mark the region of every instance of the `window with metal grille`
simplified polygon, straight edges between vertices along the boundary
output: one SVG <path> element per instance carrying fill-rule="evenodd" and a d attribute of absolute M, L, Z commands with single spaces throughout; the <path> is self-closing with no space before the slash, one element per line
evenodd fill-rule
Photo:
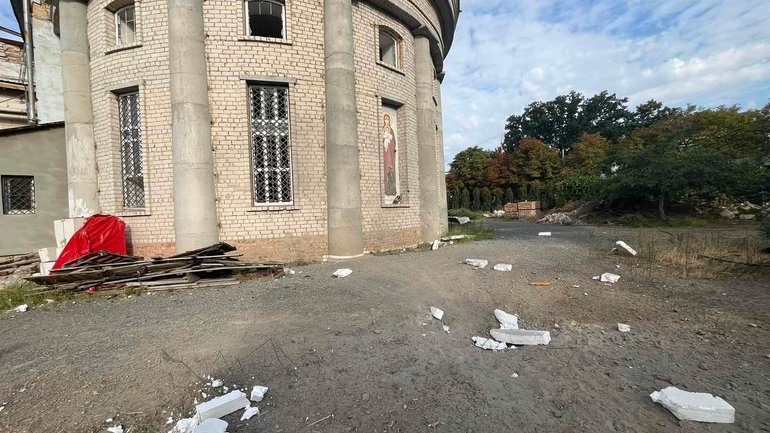
<path fill-rule="evenodd" d="M 251 156 L 254 205 L 275 204 L 289 204 L 293 202 L 292 185 L 291 150 L 288 86 L 260 85 L 249 85 L 251 132 Z"/>
<path fill-rule="evenodd" d="M 126 46 L 136 44 L 136 24 L 135 7 L 131 5 L 122 8 L 115 12 L 115 18 L 116 46 Z"/>
<path fill-rule="evenodd" d="M 10 176 L 2 175 L 0 179 L 2 186 L 2 200 L 3 214 L 10 215 L 31 214 L 35 214 L 35 199 L 34 176 Z"/>
<path fill-rule="evenodd" d="M 247 35 L 252 36 L 258 36 L 274 38 L 286 38 L 285 25 L 285 6 L 284 1 L 278 0 L 245 0 L 245 9 L 247 21 Z"/>
<path fill-rule="evenodd" d="M 142 136 L 140 114 L 139 93 L 135 91 L 118 94 L 120 144 L 121 148 L 121 161 L 123 188 L 123 204 L 125 208 L 145 208 L 145 201 Z"/>

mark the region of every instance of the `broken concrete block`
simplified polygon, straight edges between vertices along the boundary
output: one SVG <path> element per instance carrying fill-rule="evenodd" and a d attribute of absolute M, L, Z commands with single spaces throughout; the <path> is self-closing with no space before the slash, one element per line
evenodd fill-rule
<path fill-rule="evenodd" d="M 500 323 L 500 329 L 518 329 L 518 316 L 510 314 L 502 310 L 497 309 L 493 311 L 496 318 Z"/>
<path fill-rule="evenodd" d="M 551 236 L 553 234 L 550 232 L 540 232 L 539 231 L 538 236 L 542 236 L 547 237 Z"/>
<path fill-rule="evenodd" d="M 246 394 L 238 390 L 234 390 L 229 393 L 200 404 L 196 406 L 198 418 L 202 421 L 211 418 L 219 418 L 246 407 L 250 405 L 249 401 L 246 397 Z"/>
<path fill-rule="evenodd" d="M 84 225 L 86 218 L 78 217 L 70 218 L 54 221 L 54 229 L 56 240 L 56 247 L 65 247 L 70 238 Z"/>
<path fill-rule="evenodd" d="M 493 269 L 496 271 L 507 272 L 513 271 L 512 270 L 512 265 L 510 264 L 496 264 Z"/>
<path fill-rule="evenodd" d="M 220 419 L 214 418 L 208 418 L 192 429 L 192 433 L 225 433 L 228 426 L 227 422 Z"/>
<path fill-rule="evenodd" d="M 214 388 L 222 387 L 224 384 L 223 380 L 219 379 L 215 379 L 211 381 L 211 386 Z"/>
<path fill-rule="evenodd" d="M 438 320 L 442 320 L 444 313 L 444 311 L 438 308 L 431 306 L 430 308 L 432 316 Z"/>
<path fill-rule="evenodd" d="M 434 251 L 439 249 L 440 244 L 440 240 L 438 239 L 434 241 L 432 245 L 432 250 Z"/>
<path fill-rule="evenodd" d="M 618 331 L 623 332 L 630 332 L 631 328 L 630 325 L 621 323 L 618 323 L 617 325 Z"/>
<path fill-rule="evenodd" d="M 488 261 L 484 259 L 467 259 L 466 258 L 465 263 L 479 269 L 483 269 L 484 268 L 488 265 Z"/>
<path fill-rule="evenodd" d="M 259 410 L 258 407 L 254 407 L 248 406 L 245 410 L 240 419 L 242 421 L 251 419 L 254 416 L 259 414 Z"/>
<path fill-rule="evenodd" d="M 189 418 L 181 419 L 177 422 L 175 426 L 169 433 L 192 433 L 193 429 L 201 422 L 197 417 L 192 417 L 194 418 Z"/>
<path fill-rule="evenodd" d="M 56 262 L 55 261 L 51 261 L 49 262 L 41 262 L 39 265 L 39 270 L 40 274 L 45 276 L 50 275 L 51 271 L 53 268 Z"/>
<path fill-rule="evenodd" d="M 261 402 L 264 397 L 264 396 L 268 390 L 268 387 L 262 386 L 254 386 L 251 392 L 250 396 L 250 400 L 254 401 L 255 402 Z"/>
<path fill-rule="evenodd" d="M 448 326 L 446 325 L 442 325 L 442 329 L 448 334 L 450 333 L 450 330 Z"/>
<path fill-rule="evenodd" d="M 43 248 L 38 250 L 38 255 L 41 262 L 55 262 L 58 256 L 56 247 L 49 247 Z"/>
<path fill-rule="evenodd" d="M 620 247 L 621 251 L 624 251 L 632 256 L 636 256 L 637 255 L 637 251 L 624 242 L 619 240 L 616 243 L 617 246 Z"/>
<path fill-rule="evenodd" d="M 344 268 L 336 270 L 333 274 L 333 276 L 337 278 L 344 278 L 352 274 L 353 271 L 350 269 L 349 269 Z"/>
<path fill-rule="evenodd" d="M 124 431 L 122 425 L 111 427 L 106 429 L 110 433 L 123 433 Z"/>
<path fill-rule="evenodd" d="M 654 392 L 650 394 L 651 399 L 655 402 L 660 404 L 670 411 L 680 420 L 689 420 L 702 422 L 723 423 L 734 423 L 735 409 L 723 399 L 707 393 L 699 393 L 683 391 L 675 387 L 670 386 L 662 390 Z"/>
<path fill-rule="evenodd" d="M 477 347 L 487 350 L 499 351 L 506 350 L 507 348 L 506 344 L 501 342 L 496 341 L 492 339 L 485 338 L 485 337 L 476 336 L 471 338 Z"/>
<path fill-rule="evenodd" d="M 489 331 L 493 338 L 498 341 L 514 345 L 547 345 L 550 341 L 550 333 L 546 331 L 528 330 L 514 329 L 493 329 Z"/>
<path fill-rule="evenodd" d="M 618 275 L 610 273 L 603 273 L 598 279 L 602 282 L 617 283 L 621 277 Z"/>
<path fill-rule="evenodd" d="M 20 305 L 15 308 L 14 309 L 15 312 L 26 312 L 28 309 L 28 304 L 24 304 Z"/>

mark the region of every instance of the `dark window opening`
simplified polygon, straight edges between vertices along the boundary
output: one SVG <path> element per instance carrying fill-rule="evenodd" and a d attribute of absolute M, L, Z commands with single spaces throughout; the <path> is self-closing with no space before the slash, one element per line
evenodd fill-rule
<path fill-rule="evenodd" d="M 247 0 L 246 4 L 248 23 L 248 34 L 251 36 L 257 36 L 273 38 L 285 38 L 285 6 L 283 2 L 275 0 Z"/>
<path fill-rule="evenodd" d="M 31 214 L 35 214 L 35 200 L 34 177 L 30 176 L 1 176 L 0 181 L 2 184 L 2 200 L 3 214 L 10 215 Z"/>

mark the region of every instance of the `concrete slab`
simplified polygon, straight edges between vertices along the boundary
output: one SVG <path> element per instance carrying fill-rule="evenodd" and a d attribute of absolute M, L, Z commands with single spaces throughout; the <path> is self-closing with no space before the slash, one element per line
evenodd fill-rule
<path fill-rule="evenodd" d="M 465 263 L 479 269 L 483 269 L 484 268 L 488 265 L 488 261 L 484 259 L 467 259 L 466 258 Z"/>
<path fill-rule="evenodd" d="M 675 387 L 670 386 L 662 390 L 651 393 L 650 396 L 653 401 L 662 405 L 670 411 L 680 420 L 689 420 L 702 422 L 721 423 L 734 423 L 735 409 L 723 399 L 707 393 L 699 393 L 683 391 Z"/>
<path fill-rule="evenodd" d="M 442 320 L 444 313 L 444 311 L 436 307 L 431 306 L 430 308 L 432 316 L 438 320 Z"/>
<path fill-rule="evenodd" d="M 250 405 L 245 393 L 236 390 L 229 393 L 200 404 L 196 406 L 197 415 L 201 421 L 211 418 L 219 418 L 246 407 Z"/>
<path fill-rule="evenodd" d="M 511 314 L 499 309 L 494 310 L 494 314 L 496 318 L 500 323 L 500 329 L 518 329 L 518 316 Z"/>
<path fill-rule="evenodd" d="M 546 331 L 528 330 L 514 329 L 493 329 L 489 332 L 495 340 L 509 344 L 516 345 L 547 345 L 550 341 L 550 333 Z"/>
<path fill-rule="evenodd" d="M 637 256 L 637 251 L 624 242 L 619 240 L 616 243 L 617 246 L 620 247 L 620 251 L 623 251 L 632 256 Z"/>
<path fill-rule="evenodd" d="M 192 433 L 225 433 L 228 426 L 228 422 L 215 418 L 210 418 L 203 421 L 192 429 Z"/>

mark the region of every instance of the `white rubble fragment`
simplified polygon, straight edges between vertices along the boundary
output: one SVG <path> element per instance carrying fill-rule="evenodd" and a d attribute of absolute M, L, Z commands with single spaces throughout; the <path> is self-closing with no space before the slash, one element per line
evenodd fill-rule
<path fill-rule="evenodd" d="M 255 402 L 259 402 L 263 400 L 264 396 L 268 390 L 268 387 L 262 386 L 254 386 L 252 389 L 250 396 L 250 400 Z"/>
<path fill-rule="evenodd" d="M 118 425 L 118 426 L 111 427 L 106 430 L 110 433 L 123 433 L 124 431 L 122 425 Z"/>
<path fill-rule="evenodd" d="M 438 239 L 437 239 L 433 242 L 432 246 L 432 250 L 434 251 L 439 249 L 440 244 L 440 240 Z"/>
<path fill-rule="evenodd" d="M 486 267 L 488 265 L 488 261 L 484 259 L 467 259 L 466 258 L 465 263 L 472 266 L 476 268 L 482 269 Z"/>
<path fill-rule="evenodd" d="M 538 236 L 541 236 L 548 237 L 552 235 L 552 232 L 540 232 L 539 231 Z"/>
<path fill-rule="evenodd" d="M 335 271 L 332 275 L 337 278 L 344 278 L 352 274 L 353 271 L 351 269 L 343 268 Z"/>
<path fill-rule="evenodd" d="M 431 313 L 434 318 L 438 320 L 442 320 L 444 313 L 444 311 L 436 307 L 431 306 L 430 309 Z"/>
<path fill-rule="evenodd" d="M 618 275 L 610 273 L 603 273 L 599 278 L 601 282 L 617 283 L 621 277 Z"/>
<path fill-rule="evenodd" d="M 496 264 L 493 269 L 496 271 L 507 272 L 513 271 L 512 270 L 512 264 L 504 264 L 500 263 L 502 264 Z"/>
<path fill-rule="evenodd" d="M 259 414 L 259 409 L 258 407 L 254 407 L 248 406 L 245 410 L 240 419 L 242 421 L 251 419 L 254 416 Z"/>
<path fill-rule="evenodd" d="M 177 422 L 175 426 L 169 433 L 192 433 L 193 429 L 201 422 L 196 416 L 192 418 L 187 418 L 181 419 Z"/>
<path fill-rule="evenodd" d="M 216 380 L 212 380 L 211 385 L 214 388 L 222 387 L 224 385 L 224 381 L 220 379 L 214 379 Z"/>
<path fill-rule="evenodd" d="M 173 417 L 168 417 L 166 424 L 167 425 L 172 424 L 173 422 Z"/>
<path fill-rule="evenodd" d="M 26 312 L 28 309 L 28 304 L 24 304 L 20 305 L 15 308 L 14 309 L 15 312 Z"/>
<path fill-rule="evenodd" d="M 510 376 L 513 378 L 517 378 L 520 376 L 516 373 L 514 373 Z"/>
<path fill-rule="evenodd" d="M 494 310 L 494 314 L 497 319 L 500 323 L 500 329 L 518 329 L 518 315 L 509 314 L 502 310 L 497 309 Z"/>
<path fill-rule="evenodd" d="M 496 341 L 492 339 L 485 338 L 485 337 L 476 336 L 471 338 L 477 347 L 487 350 L 499 351 L 506 350 L 507 348 L 506 344 L 501 342 Z"/>
<path fill-rule="evenodd" d="M 228 426 L 227 422 L 220 419 L 214 418 L 210 418 L 203 421 L 192 429 L 192 433 L 225 433 Z"/>
<path fill-rule="evenodd" d="M 626 333 L 631 331 L 631 329 L 630 325 L 621 323 L 618 323 L 617 326 L 618 331 Z"/>
<path fill-rule="evenodd" d="M 234 390 L 229 393 L 197 405 L 196 409 L 198 417 L 201 421 L 211 418 L 219 418 L 246 407 L 250 405 L 249 401 L 246 397 L 246 394 L 240 391 Z"/>
<path fill-rule="evenodd" d="M 113 422 L 113 418 L 111 417 L 105 420 L 106 423 L 110 423 Z"/>
<path fill-rule="evenodd" d="M 449 326 L 445 325 L 442 326 L 442 327 L 444 331 L 448 334 L 450 333 L 450 331 Z"/>
<path fill-rule="evenodd" d="M 660 391 L 656 391 L 650 394 L 651 399 L 655 402 L 660 404 L 670 411 L 680 420 L 689 420 L 702 422 L 723 423 L 734 423 L 735 410 L 731 405 L 721 398 L 707 393 L 699 393 L 683 391 L 675 387 L 670 386 Z"/>
<path fill-rule="evenodd" d="M 549 331 L 526 330 L 514 329 L 493 329 L 489 332 L 495 340 L 509 344 L 516 345 L 547 345 L 550 341 L 550 335 Z"/>
<path fill-rule="evenodd" d="M 620 241 L 620 240 L 616 242 L 616 245 L 623 249 L 625 251 L 629 254 L 633 256 L 635 256 L 638 254 L 637 251 L 624 242 L 625 241 Z"/>

